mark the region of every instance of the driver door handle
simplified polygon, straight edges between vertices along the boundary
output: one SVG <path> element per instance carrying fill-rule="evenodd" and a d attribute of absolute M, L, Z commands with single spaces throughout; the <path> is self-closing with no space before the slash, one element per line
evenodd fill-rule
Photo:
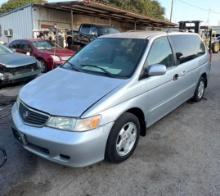
<path fill-rule="evenodd" d="M 173 77 L 174 82 L 175 81 L 179 79 L 179 74 L 175 74 Z"/>

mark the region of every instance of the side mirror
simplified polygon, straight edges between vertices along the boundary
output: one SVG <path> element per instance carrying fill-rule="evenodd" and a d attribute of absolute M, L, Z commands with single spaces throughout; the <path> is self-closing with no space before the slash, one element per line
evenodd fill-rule
<path fill-rule="evenodd" d="M 145 73 L 147 76 L 160 76 L 165 74 L 167 70 L 166 66 L 161 64 L 154 64 L 156 65 L 152 65 L 146 68 Z"/>

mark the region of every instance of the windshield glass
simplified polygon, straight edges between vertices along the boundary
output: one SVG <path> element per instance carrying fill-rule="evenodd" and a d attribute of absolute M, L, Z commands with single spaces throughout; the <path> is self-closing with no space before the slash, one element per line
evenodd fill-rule
<path fill-rule="evenodd" d="M 116 29 L 111 27 L 99 27 L 98 30 L 99 35 L 103 35 L 110 34 L 118 33 L 120 32 Z"/>
<path fill-rule="evenodd" d="M 99 38 L 92 42 L 84 48 L 67 62 L 63 66 L 63 68 L 79 71 L 87 72 L 93 74 L 97 74 L 104 75 L 110 77 L 123 78 L 127 78 L 131 77 L 135 70 L 144 52 L 147 45 L 147 40 L 141 39 L 132 39 L 110 38 Z"/>
<path fill-rule="evenodd" d="M 2 45 L 0 45 L 0 55 L 9 54 L 14 52 L 12 51 L 8 48 Z"/>
<path fill-rule="evenodd" d="M 45 50 L 55 48 L 54 44 L 50 43 L 52 42 L 46 41 L 36 41 L 34 42 L 33 43 L 34 47 L 35 47 L 40 50 Z"/>

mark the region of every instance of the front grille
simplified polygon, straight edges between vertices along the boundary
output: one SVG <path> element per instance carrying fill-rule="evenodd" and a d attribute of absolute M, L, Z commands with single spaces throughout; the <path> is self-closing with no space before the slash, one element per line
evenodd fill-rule
<path fill-rule="evenodd" d="M 31 108 L 29 108 L 29 107 L 22 103 L 20 103 L 19 106 L 19 112 L 22 119 L 25 123 L 36 126 L 44 126 L 47 121 L 49 117 L 49 115 L 43 113 L 38 111 Z"/>
<path fill-rule="evenodd" d="M 15 75 L 17 74 L 21 74 L 33 71 L 37 71 L 35 70 L 39 69 L 37 64 L 36 63 L 32 63 L 34 64 L 31 64 L 19 67 L 12 68 L 8 68 L 8 71 L 13 74 Z"/>

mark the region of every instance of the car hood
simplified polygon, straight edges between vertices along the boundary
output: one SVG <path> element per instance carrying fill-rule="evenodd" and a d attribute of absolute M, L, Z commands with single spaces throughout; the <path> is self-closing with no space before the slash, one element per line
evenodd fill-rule
<path fill-rule="evenodd" d="M 71 50 L 59 48 L 52 48 L 54 49 L 43 50 L 39 50 L 43 53 L 45 53 L 50 55 L 54 55 L 54 54 L 58 56 L 71 56 L 75 54 L 75 52 Z"/>
<path fill-rule="evenodd" d="M 58 68 L 34 80 L 22 88 L 19 96 L 22 101 L 29 106 L 35 109 L 57 116 L 80 117 L 85 111 L 115 89 L 120 87 L 126 83 L 126 80 L 111 78 L 72 71 L 61 68 Z"/>
<path fill-rule="evenodd" d="M 0 55 L 0 64 L 8 68 L 13 68 L 20 67 L 22 66 L 31 64 L 36 63 L 36 59 L 32 57 L 29 56 L 16 53 L 12 53 L 10 54 Z"/>

